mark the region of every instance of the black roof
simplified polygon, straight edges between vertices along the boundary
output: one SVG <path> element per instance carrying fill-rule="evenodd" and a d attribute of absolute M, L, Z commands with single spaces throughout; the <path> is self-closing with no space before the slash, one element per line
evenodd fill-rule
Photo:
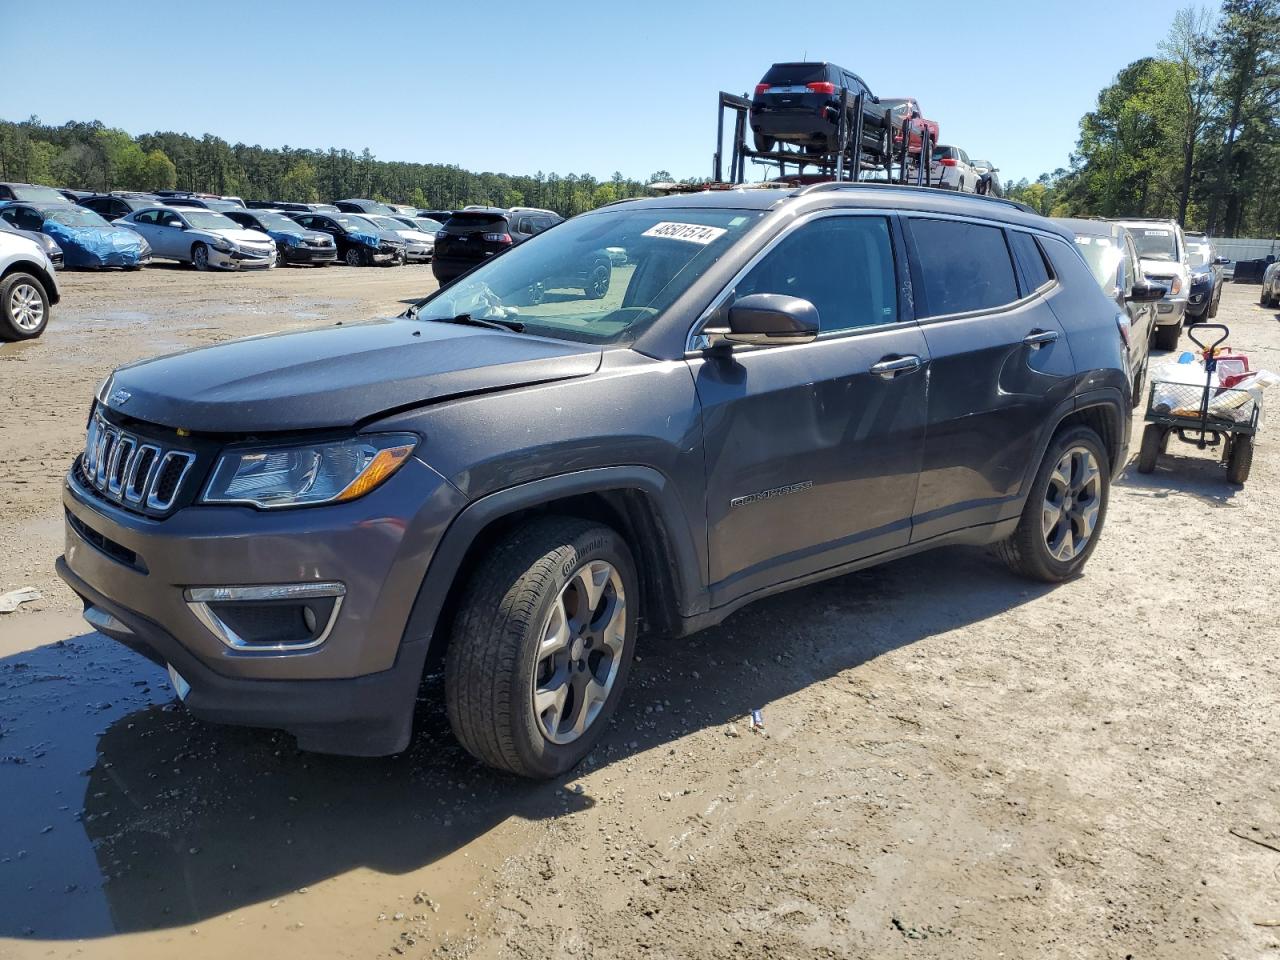
<path fill-rule="evenodd" d="M 778 209 L 793 205 L 800 211 L 825 207 L 890 208 L 914 212 L 926 212 L 980 217 L 1058 234 L 1066 239 L 1073 239 L 1069 231 L 1023 204 L 1001 198 L 922 187 L 866 182 L 828 182 L 793 188 L 747 188 L 719 189 L 623 201 L 627 207 L 666 208 L 732 208 L 757 210 Z"/>

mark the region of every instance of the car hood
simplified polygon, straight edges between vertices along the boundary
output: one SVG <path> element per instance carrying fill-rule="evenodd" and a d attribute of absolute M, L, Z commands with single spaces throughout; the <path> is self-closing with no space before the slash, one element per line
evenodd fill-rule
<path fill-rule="evenodd" d="M 272 242 L 271 238 L 266 234 L 258 230 L 241 228 L 197 228 L 194 232 L 201 232 L 222 237 L 236 243 L 246 242 L 263 244 Z"/>
<path fill-rule="evenodd" d="M 598 368 L 602 352 L 598 347 L 481 328 L 396 318 L 251 338 L 152 359 L 117 369 L 102 388 L 99 399 L 120 414 L 178 429 L 210 433 L 258 433 L 349 427 L 386 412 L 455 397 L 588 375 Z"/>
<path fill-rule="evenodd" d="M 418 243 L 434 244 L 434 236 L 421 231 L 409 230 L 398 231 L 398 235 L 407 242 Z"/>

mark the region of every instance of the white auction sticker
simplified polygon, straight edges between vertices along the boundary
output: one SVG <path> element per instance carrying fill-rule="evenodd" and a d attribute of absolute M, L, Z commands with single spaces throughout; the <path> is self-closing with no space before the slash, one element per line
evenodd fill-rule
<path fill-rule="evenodd" d="M 643 232 L 642 236 L 674 239 L 704 245 L 711 243 L 727 232 L 725 229 L 711 226 L 673 222 L 660 222 Z"/>

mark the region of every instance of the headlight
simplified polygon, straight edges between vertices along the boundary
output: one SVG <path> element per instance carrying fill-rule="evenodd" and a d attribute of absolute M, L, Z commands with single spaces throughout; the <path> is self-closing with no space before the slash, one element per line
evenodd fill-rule
<path fill-rule="evenodd" d="M 223 237 L 214 237 L 211 242 L 211 246 L 216 250 L 223 252 L 232 252 L 235 248 L 235 244 Z"/>
<path fill-rule="evenodd" d="M 280 238 L 286 246 L 292 247 L 301 245 L 304 241 L 304 237 L 300 234 L 286 233 L 281 233 Z"/>
<path fill-rule="evenodd" d="M 205 503 L 248 503 L 264 508 L 286 507 L 350 501 L 370 492 L 395 473 L 409 457 L 417 443 L 417 437 L 405 434 L 362 436 L 340 441 L 307 445 L 229 449 L 222 453 L 201 499 Z"/>
<path fill-rule="evenodd" d="M 40 235 L 40 241 L 46 253 L 51 256 L 61 250 L 52 237 L 42 233 Z"/>
<path fill-rule="evenodd" d="M 1170 295 L 1176 295 L 1182 290 L 1182 281 L 1180 277 L 1176 276 L 1172 278 L 1170 289 Z"/>

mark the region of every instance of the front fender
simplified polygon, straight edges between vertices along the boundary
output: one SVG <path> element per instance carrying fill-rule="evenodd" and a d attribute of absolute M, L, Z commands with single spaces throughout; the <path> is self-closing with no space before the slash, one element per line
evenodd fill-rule
<path fill-rule="evenodd" d="M 487 527 L 507 516 L 565 498 L 605 492 L 639 491 L 654 505 L 663 536 L 674 563 L 672 578 L 680 615 L 687 617 L 705 611 L 707 602 L 690 525 L 680 505 L 671 480 L 655 469 L 637 464 L 587 469 L 545 478 L 503 489 L 480 498 L 465 507 L 450 525 L 434 553 L 410 613 L 402 641 L 406 643 L 432 636 L 457 574 L 474 542 Z"/>

